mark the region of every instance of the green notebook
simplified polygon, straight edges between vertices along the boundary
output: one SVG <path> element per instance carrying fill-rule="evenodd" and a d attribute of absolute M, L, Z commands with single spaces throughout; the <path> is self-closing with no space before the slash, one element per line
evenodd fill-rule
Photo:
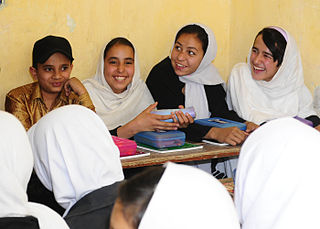
<path fill-rule="evenodd" d="M 172 147 L 164 148 L 157 148 L 147 145 L 139 143 L 137 143 L 137 148 L 139 149 L 143 149 L 148 150 L 154 152 L 161 153 L 165 153 L 181 151 L 188 150 L 200 149 L 204 147 L 202 145 L 198 145 L 185 142 L 187 143 L 183 144 L 185 145 Z"/>

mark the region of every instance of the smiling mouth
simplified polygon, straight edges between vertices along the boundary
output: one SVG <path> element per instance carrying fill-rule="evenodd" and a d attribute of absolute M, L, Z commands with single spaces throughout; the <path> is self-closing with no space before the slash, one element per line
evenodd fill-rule
<path fill-rule="evenodd" d="M 260 68 L 253 65 L 254 66 L 252 66 L 254 71 L 264 71 L 265 69 L 264 68 Z"/>
<path fill-rule="evenodd" d="M 64 84 L 60 82 L 55 82 L 57 83 L 52 83 L 52 86 L 55 87 L 60 87 Z"/>
<path fill-rule="evenodd" d="M 116 81 L 120 81 L 120 82 L 125 80 L 127 77 L 123 76 L 115 76 L 113 77 Z"/>
<path fill-rule="evenodd" d="M 188 66 L 183 65 L 179 63 L 175 63 L 176 67 L 178 70 L 182 70 Z"/>

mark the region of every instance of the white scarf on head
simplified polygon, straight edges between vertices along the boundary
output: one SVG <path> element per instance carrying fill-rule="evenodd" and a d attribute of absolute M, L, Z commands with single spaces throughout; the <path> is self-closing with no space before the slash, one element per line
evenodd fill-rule
<path fill-rule="evenodd" d="M 119 126 L 127 123 L 133 119 L 151 104 L 155 102 L 154 101 L 147 87 L 140 77 L 140 68 L 137 54 L 137 50 L 135 50 L 134 64 L 135 70 L 132 82 L 130 83 L 125 91 L 119 94 L 114 93 L 106 81 L 104 75 L 104 53 L 105 45 L 102 50 L 99 63 L 95 74 L 93 78 L 84 80 L 83 83 L 87 90 L 92 100 L 96 110 L 96 112 L 103 120 L 108 129 L 111 130 Z"/>
<path fill-rule="evenodd" d="M 40 204 L 28 202 L 28 200 L 26 192 L 28 183 L 32 172 L 33 164 L 33 157 L 29 141 L 25 130 L 21 123 L 12 115 L 3 111 L 0 111 L 0 140 L 0 172 L 1 176 L 0 181 L 0 217 L 18 217 L 33 216 L 38 219 L 39 225 L 41 229 L 65 228 L 69 228 L 65 222 L 56 212 L 45 206 Z"/>
<path fill-rule="evenodd" d="M 316 114 L 312 107 L 312 97 L 304 82 L 302 65 L 299 51 L 295 41 L 290 34 L 286 31 L 287 39 L 287 44 L 282 64 L 271 81 L 267 82 L 262 80 L 258 81 L 253 79 L 251 73 L 250 59 L 251 53 L 251 48 L 247 59 L 248 63 L 241 63 L 234 66 L 230 75 L 228 83 L 228 101 L 239 116 L 246 120 L 260 124 L 263 122 L 280 117 L 291 116 L 297 116 L 304 118 Z"/>
<path fill-rule="evenodd" d="M 151 228 L 156 229 L 171 229 L 184 228 L 182 229 L 207 228 L 240 229 L 238 219 L 234 205 L 229 194 L 223 185 L 215 178 L 211 175 L 199 169 L 190 166 L 168 163 L 164 172 L 158 184 L 140 223 L 139 229 L 147 229 Z"/>
<path fill-rule="evenodd" d="M 189 107 L 193 106 L 195 108 L 196 114 L 197 119 L 209 118 L 211 114 L 209 111 L 207 99 L 204 87 L 204 85 L 215 85 L 224 83 L 218 71 L 212 62 L 215 58 L 217 51 L 217 47 L 216 40 L 214 34 L 211 29 L 204 25 L 196 23 L 191 23 L 201 27 L 205 30 L 208 36 L 208 46 L 205 54 L 199 66 L 196 71 L 189 75 L 182 76 L 178 77 L 181 82 L 185 83 L 185 107 Z"/>
<path fill-rule="evenodd" d="M 319 214 L 320 196 L 316 194 L 320 193 L 319 172 L 319 166 L 320 156 L 319 152 L 320 146 L 320 135 L 318 131 L 295 119 L 287 117 L 271 121 L 262 126 L 251 134 L 245 142 L 241 149 L 236 177 L 235 194 L 235 203 L 242 225 L 242 229 L 280 229 L 287 228 L 293 229 L 308 228 L 320 228 Z"/>
<path fill-rule="evenodd" d="M 68 105 L 54 110 L 49 113 L 40 119 L 28 132 L 35 159 L 35 170 L 39 178 L 46 188 L 53 191 L 55 198 L 60 205 L 66 209 L 65 216 L 73 205 L 85 195 L 95 190 L 124 179 L 120 158 L 120 154 L 117 147 L 114 143 L 109 132 L 101 119 L 92 111 L 82 106 L 76 105 Z"/>

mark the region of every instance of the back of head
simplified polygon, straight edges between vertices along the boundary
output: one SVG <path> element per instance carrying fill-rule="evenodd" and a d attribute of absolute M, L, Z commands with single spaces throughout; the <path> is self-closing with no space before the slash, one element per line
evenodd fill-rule
<path fill-rule="evenodd" d="M 37 69 L 37 64 L 42 64 L 53 54 L 58 52 L 63 54 L 72 62 L 74 59 L 72 55 L 72 51 L 71 46 L 67 39 L 60 37 L 49 35 L 35 42 L 33 49 L 32 58 L 32 66 Z"/>
<path fill-rule="evenodd" d="M 170 163 L 165 166 L 165 171 L 159 169 L 152 172 L 148 171 L 135 178 L 135 181 L 129 181 L 125 185 L 136 186 L 134 187 L 125 188 L 125 192 L 120 189 L 119 201 L 130 199 L 131 207 L 123 212 L 128 211 L 127 218 L 131 217 L 128 221 L 135 222 L 142 220 L 131 228 L 151 228 L 155 229 L 166 228 L 239 228 L 239 225 L 235 210 L 230 196 L 222 184 L 208 173 L 189 166 Z M 133 189 L 139 191 L 131 193 L 132 197 L 126 198 Z M 155 183 L 160 179 L 159 184 Z M 139 197 L 135 199 L 135 194 Z"/>
<path fill-rule="evenodd" d="M 312 193 L 320 193 L 320 186 L 317 182 L 313 182 L 319 178 L 318 163 L 320 156 L 319 152 L 320 146 L 320 135 L 316 130 L 292 118 L 282 118 L 267 123 L 251 134 L 242 147 L 239 160 L 236 177 L 235 198 L 235 202 L 243 229 L 278 228 L 319 228 L 320 224 L 317 218 L 317 210 L 320 203 L 320 198 Z"/>
<path fill-rule="evenodd" d="M 164 167 L 151 167 L 153 168 L 148 168 L 141 173 L 135 176 L 130 179 L 125 181 L 120 185 L 118 195 L 118 200 L 122 206 L 123 211 L 123 215 L 127 222 L 134 228 L 138 228 L 138 227 L 147 207 L 157 185 L 165 169 Z"/>
<path fill-rule="evenodd" d="M 0 183 L 0 207 L 0 217 L 13 216 L 24 216 L 27 212 L 26 208 L 27 198 L 26 191 L 28 182 L 31 175 L 33 164 L 33 158 L 31 149 L 25 129 L 16 117 L 4 111 L 0 111 L 0 154 L 1 159 L 0 172 L 1 176 Z"/>
<path fill-rule="evenodd" d="M 35 159 L 35 169 L 38 176 L 41 181 L 49 190 L 53 190 L 57 202 L 63 207 L 68 209 L 81 198 L 90 192 L 100 188 L 114 183 L 123 179 L 123 175 L 118 148 L 114 143 L 108 130 L 101 119 L 91 110 L 82 106 L 76 105 L 69 105 L 54 110 L 47 114 L 34 125 L 28 132 Z"/>

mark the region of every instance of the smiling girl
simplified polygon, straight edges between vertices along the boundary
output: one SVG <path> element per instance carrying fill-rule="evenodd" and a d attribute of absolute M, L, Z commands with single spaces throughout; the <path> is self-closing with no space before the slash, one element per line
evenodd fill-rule
<path fill-rule="evenodd" d="M 261 30 L 257 35 L 248 56 L 248 63 L 240 63 L 234 66 L 231 73 L 228 84 L 228 99 L 230 99 L 233 109 L 237 112 L 239 116 L 247 120 L 260 124 L 269 120 L 287 116 L 298 116 L 312 121 L 314 127 L 320 129 L 320 121 L 312 107 L 312 97 L 304 82 L 302 65 L 299 51 L 295 41 L 288 32 L 278 27 L 268 27 Z"/>
<path fill-rule="evenodd" d="M 98 67 L 95 76 L 91 79 L 86 79 L 83 83 L 88 91 L 93 102 L 96 108 L 96 112 L 102 119 L 112 134 L 124 138 L 130 138 L 140 131 L 152 131 L 157 129 L 168 130 L 174 130 L 178 128 L 179 123 L 171 123 L 160 121 L 172 118 L 172 115 L 158 115 L 149 113 L 157 106 L 144 82 L 140 79 L 140 72 L 138 60 L 136 52 L 132 43 L 125 38 L 119 37 L 113 39 L 104 47 Z"/>

